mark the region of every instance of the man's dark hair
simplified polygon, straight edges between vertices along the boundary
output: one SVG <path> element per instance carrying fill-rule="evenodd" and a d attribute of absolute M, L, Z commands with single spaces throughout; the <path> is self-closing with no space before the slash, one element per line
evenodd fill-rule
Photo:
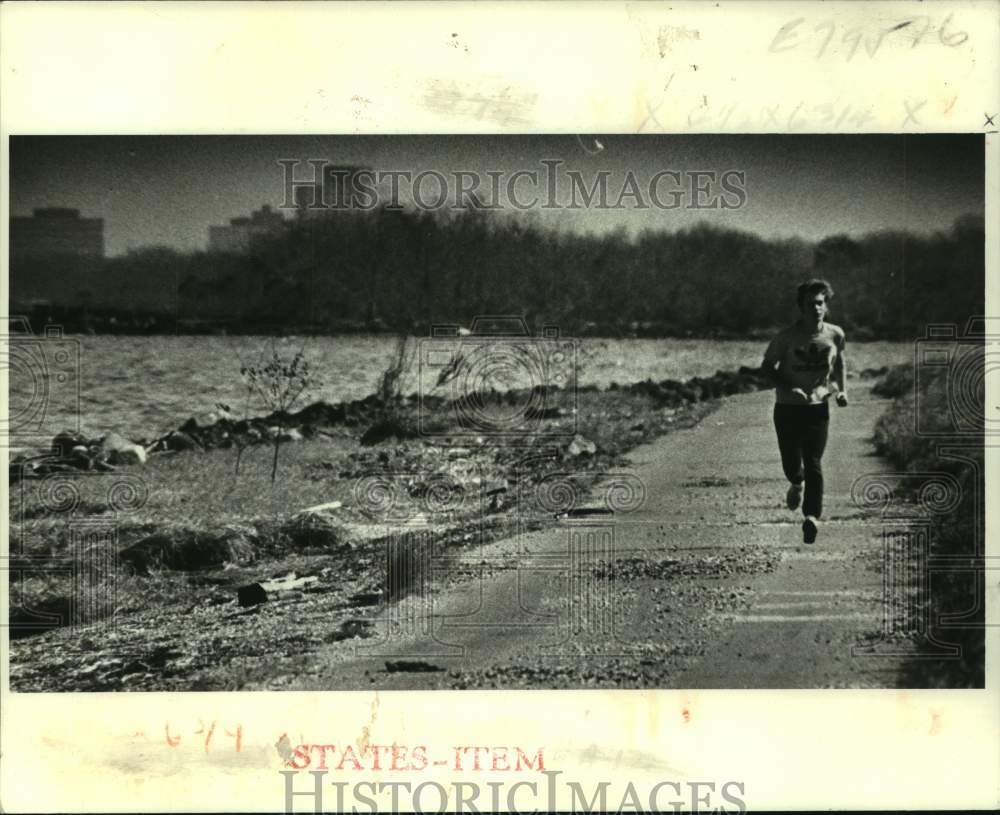
<path fill-rule="evenodd" d="M 798 286 L 797 293 L 797 304 L 801 307 L 804 301 L 809 298 L 821 293 L 825 296 L 825 300 L 828 302 L 834 297 L 834 291 L 830 283 L 822 279 L 811 279 Z"/>

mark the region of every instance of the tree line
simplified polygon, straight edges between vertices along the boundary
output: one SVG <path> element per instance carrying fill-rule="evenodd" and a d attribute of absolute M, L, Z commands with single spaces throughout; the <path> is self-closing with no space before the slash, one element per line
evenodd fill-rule
<path fill-rule="evenodd" d="M 882 230 L 859 237 L 833 235 L 815 243 L 796 238 L 765 239 L 753 233 L 701 223 L 683 230 L 577 234 L 487 211 L 441 213 L 382 210 L 368 213 L 346 212 L 290 222 L 284 233 L 255 241 L 249 254 L 185 253 L 158 246 L 95 262 L 66 258 L 11 261 L 13 305 L 39 299 L 64 307 L 174 315 L 173 331 L 218 325 L 232 331 L 335 332 L 349 330 L 424 330 L 433 323 L 469 324 L 477 314 L 517 314 L 535 328 L 554 323 L 567 335 L 644 336 L 749 336 L 787 322 L 795 314 L 794 289 L 805 277 L 825 276 L 836 289 L 830 316 L 859 338 L 909 339 L 923 335 L 927 322 L 958 322 L 984 311 L 984 222 L 982 216 L 962 216 L 947 230 L 929 234 Z"/>

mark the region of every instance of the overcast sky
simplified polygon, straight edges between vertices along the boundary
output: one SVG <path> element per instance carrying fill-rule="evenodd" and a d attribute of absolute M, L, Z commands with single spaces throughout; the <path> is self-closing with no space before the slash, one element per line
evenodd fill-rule
<path fill-rule="evenodd" d="M 680 229 L 701 220 L 756 232 L 765 237 L 798 236 L 811 240 L 837 233 L 859 234 L 884 228 L 901 228 L 921 232 L 945 229 L 962 213 L 983 214 L 984 145 L 982 136 L 951 135 L 755 136 L 598 136 L 586 135 L 465 137 L 365 136 L 11 137 L 11 214 L 26 215 L 38 206 L 78 207 L 84 216 L 105 218 L 106 253 L 113 255 L 146 245 L 165 245 L 185 250 L 205 249 L 209 224 L 223 224 L 266 203 L 277 207 L 283 199 L 283 175 L 277 159 L 327 159 L 334 163 L 363 165 L 376 170 L 501 172 L 509 174 L 521 169 L 544 171 L 542 159 L 562 159 L 562 170 L 579 170 L 588 181 L 603 169 L 613 173 L 609 185 L 615 197 L 629 169 L 644 187 L 657 171 L 734 170 L 746 172 L 747 203 L 740 209 L 598 209 L 547 211 L 534 216 L 553 226 L 582 231 L 603 231 L 623 226 L 633 233 L 644 228 Z"/>

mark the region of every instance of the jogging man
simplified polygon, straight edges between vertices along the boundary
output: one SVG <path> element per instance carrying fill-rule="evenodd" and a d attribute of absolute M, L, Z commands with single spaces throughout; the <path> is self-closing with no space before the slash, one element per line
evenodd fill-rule
<path fill-rule="evenodd" d="M 822 457 L 827 443 L 829 420 L 829 401 L 832 396 L 841 408 L 848 404 L 846 388 L 845 335 L 841 328 L 825 321 L 833 289 L 825 280 L 813 279 L 798 286 L 797 301 L 801 316 L 796 323 L 781 331 L 770 343 L 765 353 L 762 370 L 772 378 L 776 388 L 774 421 L 784 474 L 790 483 L 786 498 L 788 509 L 795 510 L 801 506 L 804 517 L 802 525 L 804 543 L 815 543 L 823 507 L 823 482 Z"/>

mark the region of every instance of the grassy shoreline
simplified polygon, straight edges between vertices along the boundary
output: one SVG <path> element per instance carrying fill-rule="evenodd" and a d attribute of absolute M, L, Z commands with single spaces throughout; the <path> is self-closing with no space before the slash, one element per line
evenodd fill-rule
<path fill-rule="evenodd" d="M 386 543 L 416 517 L 446 553 L 475 553 L 477 546 L 522 530 L 525 507 L 537 525 L 556 518 L 537 487 L 552 474 L 570 474 L 584 505 L 588 488 L 606 472 L 624 464 L 627 451 L 678 428 L 691 427 L 717 408 L 721 397 L 766 386 L 751 371 L 681 382 L 646 383 L 606 391 L 550 392 L 542 416 L 499 444 L 487 437 L 455 433 L 453 405 L 439 405 L 438 436 L 391 435 L 366 446 L 359 441 L 365 426 L 347 410 L 341 423 L 312 423 L 300 440 L 283 444 L 277 482 L 270 483 L 270 449 L 258 446 L 245 452 L 239 476 L 235 475 L 236 450 L 224 444 L 150 457 L 148 463 L 108 473 L 59 473 L 18 482 L 11 515 L 13 565 L 27 575 L 12 594 L 11 683 L 15 690 L 234 689 L 256 681 L 284 664 L 296 672 L 308 669 L 308 654 L 338 639 L 371 635 L 370 616 L 408 590 L 393 573 L 413 570 L 392 560 Z M 75 528 L 107 529 L 117 560 L 112 573 L 93 576 L 86 614 L 74 600 L 73 571 L 96 550 L 79 546 Z M 271 593 L 268 603 L 243 609 L 237 604 L 236 588 L 292 575 L 311 582 Z M 405 400 L 394 408 L 395 422 L 412 430 L 418 405 Z M 63 624 L 41 634 L 29 627 L 39 612 L 59 617 Z M 52 512 L 55 484 L 72 485 L 71 496 Z M 130 484 L 132 503 L 113 496 L 114 485 Z M 299 413 L 329 418 L 329 411 L 312 406 Z M 342 506 L 311 512 L 303 509 L 339 501 Z M 62 572 L 32 567 L 62 563 Z"/>
<path fill-rule="evenodd" d="M 953 567 L 928 569 L 928 564 L 919 562 L 915 546 L 895 554 L 909 563 L 909 571 L 917 580 L 905 588 L 927 621 L 927 632 L 911 634 L 910 641 L 916 648 L 939 657 L 916 657 L 908 662 L 905 671 L 907 687 L 983 688 L 985 679 L 985 609 L 981 601 L 985 594 L 983 562 L 985 531 L 981 510 L 985 505 L 985 454 L 983 433 L 962 433 L 952 424 L 955 414 L 946 371 L 930 376 L 925 372 L 916 384 L 912 364 L 894 367 L 874 390 L 876 394 L 894 399 L 876 424 L 874 436 L 876 451 L 897 467 L 902 477 L 891 503 L 913 502 L 930 522 L 930 559 Z M 952 478 L 952 488 L 943 493 L 925 490 L 939 473 Z M 958 646 L 957 656 L 940 656 L 941 646 Z M 954 498 L 946 512 L 935 511 L 935 504 L 950 502 Z M 944 617 L 961 618 L 961 624 L 946 624 Z"/>

